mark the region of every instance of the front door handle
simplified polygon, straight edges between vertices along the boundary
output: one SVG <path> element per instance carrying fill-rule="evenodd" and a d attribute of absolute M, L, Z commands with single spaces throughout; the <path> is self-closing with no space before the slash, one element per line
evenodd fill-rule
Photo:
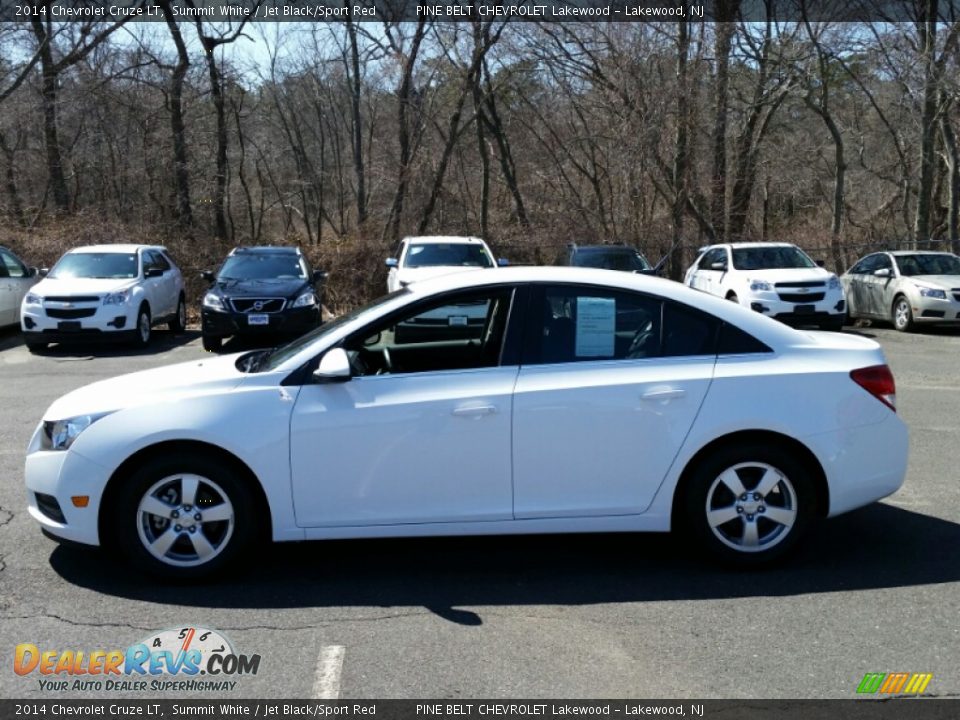
<path fill-rule="evenodd" d="M 497 412 L 496 406 L 484 404 L 486 405 L 466 405 L 455 408 L 452 412 L 453 415 L 459 417 L 470 417 L 477 418 L 493 414 Z"/>
<path fill-rule="evenodd" d="M 641 394 L 641 399 L 647 401 L 662 401 L 681 398 L 686 394 L 685 390 L 678 388 L 667 388 L 662 387 L 649 390 Z"/>

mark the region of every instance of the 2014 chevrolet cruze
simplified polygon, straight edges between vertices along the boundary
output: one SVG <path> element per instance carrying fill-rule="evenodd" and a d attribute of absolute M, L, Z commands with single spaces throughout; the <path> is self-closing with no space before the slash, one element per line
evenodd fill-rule
<path fill-rule="evenodd" d="M 261 537 L 284 541 L 336 538 L 558 532 L 679 530 L 717 556 L 746 565 L 773 560 L 795 545 L 812 519 L 846 512 L 895 492 L 905 478 L 907 431 L 895 412 L 895 385 L 879 345 L 860 336 L 797 331 L 739 306 L 659 278 L 574 268 L 517 268 L 448 276 L 403 289 L 322 327 L 284 347 L 196 361 L 99 382 L 66 395 L 49 407 L 29 444 L 26 469 L 30 514 L 49 534 L 118 550 L 142 567 L 177 578 L 203 575 L 244 559 Z M 470 323 L 479 306 L 485 322 Z"/>

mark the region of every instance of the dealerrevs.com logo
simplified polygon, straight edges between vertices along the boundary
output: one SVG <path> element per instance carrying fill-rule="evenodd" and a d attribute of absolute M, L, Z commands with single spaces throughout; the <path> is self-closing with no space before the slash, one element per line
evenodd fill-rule
<path fill-rule="evenodd" d="M 43 649 L 32 643 L 21 643 L 16 646 L 14 656 L 14 670 L 17 675 L 37 679 L 40 690 L 51 692 L 74 691 L 123 692 L 156 691 L 209 691 L 220 692 L 234 690 L 238 683 L 235 677 L 258 674 L 261 658 L 259 654 L 248 655 L 237 653 L 228 639 L 218 631 L 200 627 L 185 627 L 160 631 L 122 650 L 118 649 Z"/>

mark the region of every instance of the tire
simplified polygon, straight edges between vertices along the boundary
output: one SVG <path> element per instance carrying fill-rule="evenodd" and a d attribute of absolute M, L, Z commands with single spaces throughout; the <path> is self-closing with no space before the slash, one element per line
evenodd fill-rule
<path fill-rule="evenodd" d="M 132 564 L 152 574 L 175 580 L 188 580 L 211 576 L 224 571 L 241 558 L 247 557 L 255 539 L 260 537 L 254 498 L 244 478 L 237 475 L 230 466 L 214 456 L 196 452 L 182 452 L 169 457 L 155 457 L 138 468 L 131 477 L 125 479 L 110 507 L 105 509 L 106 517 L 116 523 L 104 532 L 116 549 L 123 553 Z"/>
<path fill-rule="evenodd" d="M 204 335 L 202 337 L 202 346 L 205 351 L 218 353 L 221 349 L 223 340 L 221 337 L 216 337 Z"/>
<path fill-rule="evenodd" d="M 35 354 L 44 352 L 48 347 L 48 343 L 44 342 L 33 342 L 25 341 L 25 344 L 29 352 Z"/>
<path fill-rule="evenodd" d="M 169 330 L 175 334 L 179 334 L 184 332 L 186 328 L 186 309 L 185 298 L 183 294 L 181 294 L 178 299 L 177 309 L 174 317 L 168 324 Z"/>
<path fill-rule="evenodd" d="M 687 537 L 708 554 L 725 564 L 737 567 L 757 567 L 775 562 L 793 549 L 814 517 L 816 504 L 812 469 L 790 451 L 776 445 L 747 443 L 720 448 L 701 461 L 689 476 L 680 499 L 678 523 Z"/>
<path fill-rule="evenodd" d="M 141 348 L 145 348 L 149 345 L 152 334 L 152 324 L 149 308 L 145 303 L 140 306 L 137 316 L 136 326 L 133 332 L 135 346 Z"/>
<path fill-rule="evenodd" d="M 901 295 L 895 298 L 891 312 L 891 320 L 895 329 L 901 332 L 912 332 L 915 328 L 912 311 L 909 301 L 905 296 Z"/>
<path fill-rule="evenodd" d="M 726 299 L 736 304 L 739 304 L 739 299 L 736 293 L 732 292 L 731 292 L 727 294 Z"/>

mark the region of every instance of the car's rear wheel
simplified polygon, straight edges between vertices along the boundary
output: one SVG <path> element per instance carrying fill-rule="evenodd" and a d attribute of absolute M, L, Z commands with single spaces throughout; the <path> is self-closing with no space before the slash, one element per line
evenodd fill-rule
<path fill-rule="evenodd" d="M 205 351 L 212 352 L 219 352 L 222 346 L 223 339 L 220 337 L 216 337 L 204 335 L 202 337 L 202 346 Z"/>
<path fill-rule="evenodd" d="M 148 346 L 151 338 L 152 330 L 152 324 L 150 312 L 148 306 L 144 303 L 139 307 L 134 335 L 134 341 L 137 346 L 142 348 Z"/>
<path fill-rule="evenodd" d="M 185 298 L 182 293 L 179 297 L 176 313 L 173 319 L 168 324 L 169 329 L 174 333 L 183 333 L 186 327 L 186 307 Z"/>
<path fill-rule="evenodd" d="M 30 353 L 40 353 L 44 351 L 48 348 L 48 343 L 44 342 L 35 342 L 29 341 L 24 343 Z"/>
<path fill-rule="evenodd" d="M 772 445 L 749 444 L 723 448 L 706 457 L 691 473 L 683 495 L 683 529 L 707 552 L 727 563 L 740 566 L 756 566 L 775 561 L 792 549 L 814 516 L 816 506 L 811 468 L 788 450 Z"/>
<path fill-rule="evenodd" d="M 135 565 L 155 574 L 174 579 L 188 579 L 206 576 L 222 571 L 247 553 L 257 533 L 257 518 L 253 496 L 244 480 L 229 467 L 215 458 L 197 453 L 183 453 L 172 457 L 154 458 L 141 467 L 124 484 L 112 506 L 104 509 L 107 515 L 103 520 L 108 533 L 112 533 L 118 547 Z"/>
<path fill-rule="evenodd" d="M 915 326 L 911 307 L 909 301 L 906 297 L 901 295 L 894 300 L 892 312 L 892 322 L 896 330 L 903 332 L 910 332 L 914 330 Z"/>

